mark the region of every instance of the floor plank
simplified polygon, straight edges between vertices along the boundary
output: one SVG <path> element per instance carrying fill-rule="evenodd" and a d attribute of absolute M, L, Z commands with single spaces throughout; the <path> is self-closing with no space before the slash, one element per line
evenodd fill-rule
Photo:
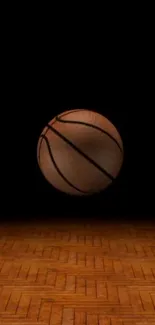
<path fill-rule="evenodd" d="M 0 324 L 19 325 L 101 325 L 155 325 L 155 228 L 154 224 L 130 223 L 92 223 L 88 224 L 76 223 L 30 223 L 6 224 L 0 225 Z"/>

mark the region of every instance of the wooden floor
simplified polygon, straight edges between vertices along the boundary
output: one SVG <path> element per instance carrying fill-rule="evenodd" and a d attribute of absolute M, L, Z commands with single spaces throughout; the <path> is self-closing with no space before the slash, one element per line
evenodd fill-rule
<path fill-rule="evenodd" d="M 96 325 L 148 325 L 155 325 L 155 229 L 152 225 L 112 223 L 94 224 L 53 224 L 48 223 L 44 224 L 28 224 L 0 225 L 0 324 L 21 325 Z"/>

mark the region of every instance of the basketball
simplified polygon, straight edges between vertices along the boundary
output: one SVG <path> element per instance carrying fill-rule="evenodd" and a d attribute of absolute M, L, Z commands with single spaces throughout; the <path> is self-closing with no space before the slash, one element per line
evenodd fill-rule
<path fill-rule="evenodd" d="M 46 180 L 57 189 L 63 192 L 73 195 L 89 195 L 103 190 L 106 188 L 115 180 L 119 173 L 123 162 L 123 143 L 120 135 L 115 126 L 104 116 L 96 112 L 86 109 L 77 109 L 64 112 L 52 119 L 43 130 L 38 140 L 37 151 L 37 158 L 39 166 Z"/>

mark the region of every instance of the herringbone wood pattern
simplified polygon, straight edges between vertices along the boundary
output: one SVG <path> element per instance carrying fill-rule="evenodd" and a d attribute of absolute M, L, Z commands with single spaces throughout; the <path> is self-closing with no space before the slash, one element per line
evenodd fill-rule
<path fill-rule="evenodd" d="M 70 223 L 64 224 L 39 224 L 6 225 L 0 226 L 0 324 L 17 325 L 90 325 L 155 325 L 155 226 L 149 225 L 117 224 L 76 224 Z"/>

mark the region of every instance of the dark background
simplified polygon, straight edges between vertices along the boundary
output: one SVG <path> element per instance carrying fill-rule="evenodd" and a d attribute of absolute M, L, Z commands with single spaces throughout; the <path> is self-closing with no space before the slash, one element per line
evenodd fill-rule
<path fill-rule="evenodd" d="M 13 104 L 12 110 L 6 112 L 3 122 L 4 127 L 3 140 L 4 149 L 2 157 L 3 167 L 1 170 L 2 188 L 1 203 L 1 220 L 44 220 L 48 219 L 57 220 L 57 218 L 77 220 L 90 219 L 113 219 L 117 220 L 121 218 L 124 220 L 132 219 L 145 220 L 153 217 L 154 211 L 153 182 L 153 171 L 152 166 L 154 146 L 154 140 L 150 134 L 152 117 L 147 109 L 142 98 L 143 92 L 141 90 L 141 99 L 138 92 L 136 98 L 133 90 L 126 92 L 123 89 L 118 91 L 109 90 L 108 86 L 99 88 L 91 85 L 86 87 L 84 81 L 82 85 L 68 83 L 55 84 L 50 88 L 47 84 L 39 83 L 34 84 L 29 78 L 29 83 L 24 84 L 24 88 L 18 84 L 18 88 L 13 87 L 13 92 L 9 95 Z M 56 115 L 68 109 L 74 108 L 86 108 L 95 110 L 101 113 L 111 120 L 119 131 L 122 137 L 124 145 L 124 163 L 120 174 L 115 183 L 106 190 L 90 197 L 73 197 L 60 192 L 52 187 L 44 178 L 39 169 L 36 158 L 36 151 L 38 138 L 45 125 Z"/>
<path fill-rule="evenodd" d="M 125 17 L 124 22 L 113 24 L 111 19 L 101 28 L 103 20 L 98 18 L 97 31 L 92 18 L 88 28 L 79 31 L 79 20 L 75 22 L 76 28 L 72 30 L 72 24 L 69 19 L 66 31 L 67 20 L 60 26 L 60 33 L 57 28 L 59 23 L 52 28 L 47 25 L 51 23 L 47 18 L 44 24 L 40 15 L 32 15 L 32 21 L 22 14 L 17 17 L 11 13 L 3 30 L 3 58 L 1 62 L 4 73 L 2 77 L 1 94 L 1 113 L 0 117 L 1 127 L 1 170 L 0 178 L 1 182 L 0 211 L 1 220 L 25 220 L 55 218 L 62 216 L 62 218 L 98 218 L 117 218 L 121 215 L 123 219 L 132 218 L 147 219 L 153 217 L 154 209 L 154 95 L 153 72 L 153 44 L 150 24 L 142 16 L 142 22 L 137 21 L 137 16 L 132 22 Z M 125 154 L 123 167 L 117 181 L 105 191 L 90 198 L 71 197 L 57 191 L 49 185 L 42 175 L 38 167 L 36 157 L 36 150 L 38 138 L 46 123 L 56 115 L 69 108 L 89 108 L 101 112 L 111 120 L 119 130 L 123 140 Z"/>

